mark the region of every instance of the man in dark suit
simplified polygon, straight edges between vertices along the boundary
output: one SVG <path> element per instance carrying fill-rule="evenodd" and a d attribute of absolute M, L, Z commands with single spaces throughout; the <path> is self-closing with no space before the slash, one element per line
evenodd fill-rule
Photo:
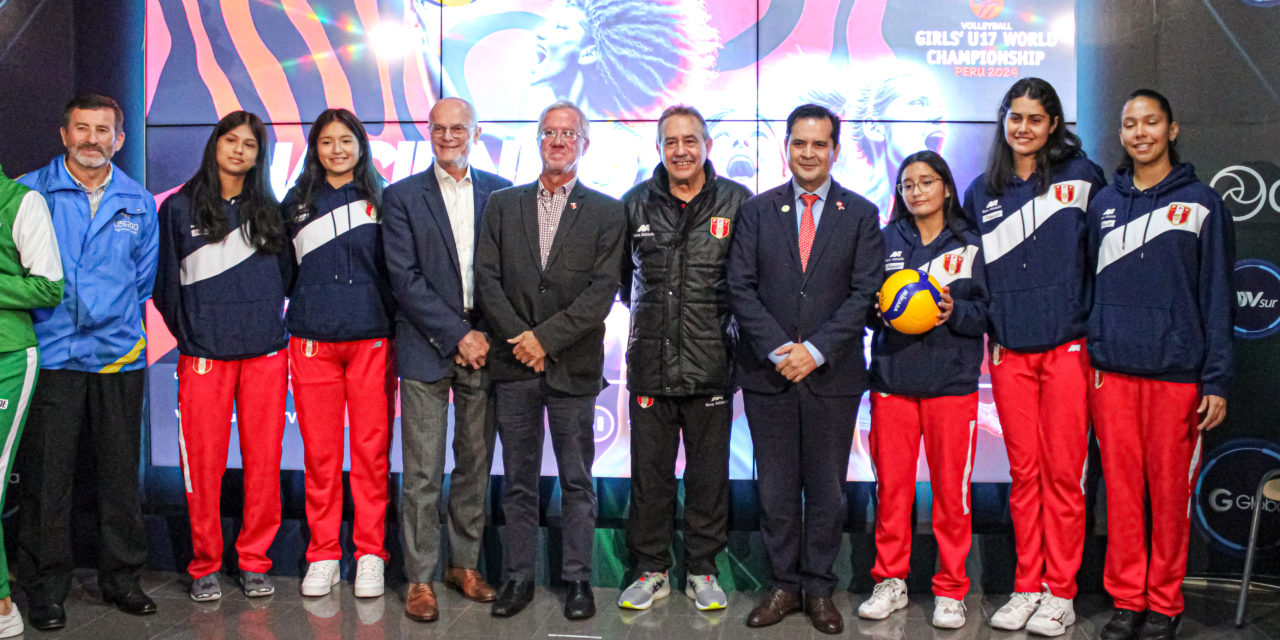
<path fill-rule="evenodd" d="M 841 633 L 844 621 L 831 599 L 836 582 L 831 566 L 839 549 L 846 509 L 843 491 L 860 397 L 868 385 L 863 349 L 864 326 L 874 293 L 882 280 L 883 245 L 875 205 L 832 181 L 829 170 L 838 156 L 839 119 L 826 108 L 812 104 L 800 106 L 788 116 L 786 137 L 792 181 L 747 200 L 738 216 L 729 259 L 730 306 L 740 328 L 735 377 L 742 389 L 757 465 L 762 537 L 771 562 L 773 590 L 747 617 L 749 627 L 768 626 L 803 607 L 819 632 Z"/>
<path fill-rule="evenodd" d="M 473 261 L 482 213 L 492 191 L 511 186 L 510 180 L 469 167 L 469 152 L 481 133 L 473 107 L 463 99 L 447 98 L 435 103 L 428 118 L 435 160 L 430 168 L 386 188 L 384 195 L 384 245 L 387 264 L 397 302 L 397 365 L 401 376 L 404 464 L 401 518 L 407 575 L 410 581 L 406 599 L 406 616 L 419 621 L 436 621 L 438 609 L 432 583 L 439 559 L 440 519 L 438 507 L 444 470 L 450 390 L 454 397 L 455 416 L 454 459 L 448 510 L 450 561 L 443 580 L 474 601 L 491 602 L 496 594 L 476 569 L 485 519 L 484 503 L 495 443 L 488 410 L 490 382 L 486 363 L 489 346 L 485 325 L 475 303 Z"/>
<path fill-rule="evenodd" d="M 577 162 L 588 146 L 588 119 L 574 103 L 560 100 L 542 112 L 538 132 L 543 169 L 538 181 L 494 193 L 487 206 L 476 261 L 476 279 L 480 303 L 494 339 L 488 362 L 495 389 L 495 409 L 505 468 L 503 507 L 506 520 L 507 579 L 491 611 L 500 618 L 515 615 L 532 601 L 535 549 L 539 519 L 539 482 L 546 412 L 562 490 L 563 536 L 563 579 L 570 584 L 564 612 L 570 620 L 592 617 L 595 607 L 590 584 L 596 505 L 591 469 L 594 458 L 593 422 L 596 396 L 603 387 L 604 321 L 618 292 L 624 223 L 621 202 L 577 182 Z"/>

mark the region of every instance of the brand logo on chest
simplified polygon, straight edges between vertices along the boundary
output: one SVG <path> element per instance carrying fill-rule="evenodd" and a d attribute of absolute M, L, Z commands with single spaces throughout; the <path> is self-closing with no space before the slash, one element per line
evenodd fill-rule
<path fill-rule="evenodd" d="M 709 228 L 711 235 L 719 239 L 723 239 L 729 236 L 731 224 L 731 219 L 723 217 L 711 217 Z"/>
<path fill-rule="evenodd" d="M 113 227 L 116 232 L 127 231 L 137 236 L 139 229 L 139 224 L 128 220 L 121 219 L 114 222 Z"/>

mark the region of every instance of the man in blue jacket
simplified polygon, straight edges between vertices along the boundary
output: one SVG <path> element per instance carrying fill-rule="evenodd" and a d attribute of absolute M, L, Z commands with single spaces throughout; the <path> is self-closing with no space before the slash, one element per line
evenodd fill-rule
<path fill-rule="evenodd" d="M 434 158 L 431 168 L 388 187 L 384 193 L 384 245 L 388 271 L 397 301 L 397 366 L 401 377 L 404 480 L 401 515 L 407 578 L 406 616 L 425 623 L 438 619 L 438 608 L 432 582 L 439 561 L 440 517 L 438 508 L 445 465 L 449 399 L 452 390 L 455 417 L 454 458 L 448 509 L 449 562 L 443 580 L 473 601 L 490 602 L 497 595 L 476 569 L 485 520 L 485 498 L 496 437 L 488 411 L 490 384 L 486 361 L 490 342 L 475 298 L 474 256 L 484 208 L 492 191 L 512 186 L 511 181 L 469 166 L 469 152 L 481 133 L 472 104 L 457 98 L 444 98 L 433 107 L 428 117 Z"/>
<path fill-rule="evenodd" d="M 18 458 L 24 486 L 20 505 L 19 560 L 21 578 L 29 603 L 28 621 L 39 630 L 57 629 L 65 625 L 64 601 L 70 588 L 73 564 L 70 529 L 72 481 L 76 474 L 77 444 L 82 430 L 87 430 L 97 475 L 83 479 L 97 486 L 99 520 L 99 585 L 104 599 L 130 615 L 154 614 L 156 605 L 141 589 L 138 582 L 147 554 L 138 487 L 142 397 L 146 362 L 142 304 L 151 296 L 157 261 L 157 215 L 153 196 L 109 161 L 123 143 L 122 112 L 113 98 L 85 93 L 67 103 L 60 132 L 67 151 L 43 168 L 19 179 L 47 199 L 60 250 L 66 290 L 59 306 L 34 310 L 34 326 L 43 360 Z"/>
<path fill-rule="evenodd" d="M 745 202 L 738 215 L 729 256 L 728 277 L 730 308 L 739 325 L 735 379 L 741 386 L 757 464 L 762 537 L 771 564 L 773 589 L 746 619 L 749 627 L 776 625 L 787 614 L 804 609 L 816 629 L 833 634 L 843 631 L 843 621 L 831 598 L 836 584 L 832 566 L 839 547 L 847 508 L 843 492 L 860 396 L 868 387 L 862 340 L 868 309 L 883 277 L 883 243 L 875 205 L 831 180 L 829 171 L 839 152 L 839 119 L 824 107 L 810 104 L 797 107 L 787 119 L 786 138 L 792 179 Z"/>

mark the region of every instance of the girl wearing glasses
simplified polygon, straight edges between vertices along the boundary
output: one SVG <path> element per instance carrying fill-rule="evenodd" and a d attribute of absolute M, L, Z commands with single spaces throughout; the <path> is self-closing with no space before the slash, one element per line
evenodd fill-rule
<path fill-rule="evenodd" d="M 267 573 L 273 562 L 266 555 L 280 525 L 280 464 L 284 429 L 288 358 L 283 312 L 286 287 L 292 273 L 292 261 L 278 204 L 267 179 L 267 137 L 264 123 L 253 113 L 238 110 L 220 119 L 207 143 L 200 167 L 192 178 L 160 206 L 159 261 L 153 300 L 178 344 L 179 443 L 192 533 L 193 556 L 187 569 L 193 580 L 188 594 L 195 601 L 212 601 L 222 597 L 218 576 L 223 548 L 219 493 L 226 464 L 234 402 L 244 474 L 244 521 L 236 545 L 243 589 L 247 597 L 269 596 L 275 591 Z"/>
<path fill-rule="evenodd" d="M 1052 86 L 1040 78 L 1023 78 L 1007 91 L 998 110 L 999 121 L 984 174 L 975 179 L 965 194 L 965 214 L 981 235 L 990 292 L 990 372 L 993 394 L 1008 453 L 1012 483 L 1009 500 L 1016 546 L 1015 594 L 991 618 L 994 628 L 1028 630 L 1042 635 L 1059 636 L 1074 620 L 1075 576 L 1081 560 L 1085 525 L 1084 481 L 1088 444 L 1086 397 L 1090 369 L 1084 343 L 1088 313 L 1084 210 L 1105 183 L 1101 169 L 1085 157 L 1079 138 L 1067 129 L 1061 101 Z"/>
<path fill-rule="evenodd" d="M 961 210 L 952 174 L 943 157 L 928 149 L 907 156 L 898 171 L 891 218 L 884 230 L 886 276 L 905 268 L 928 272 L 944 287 L 936 327 L 921 335 L 902 334 L 879 320 L 868 323 L 875 328 L 871 347 L 870 388 L 871 414 L 870 453 L 877 474 L 876 561 L 871 573 L 877 582 L 872 596 L 857 609 L 861 618 L 882 619 L 907 605 L 906 585 L 913 528 L 911 516 L 922 436 L 933 492 L 933 525 L 939 548 L 940 567 L 932 582 L 935 596 L 934 626 L 959 629 L 966 620 L 962 600 L 970 585 L 963 566 L 971 544 L 969 478 L 973 463 L 978 403 L 977 392 L 987 320 L 987 298 L 979 236 L 970 229 Z"/>
<path fill-rule="evenodd" d="M 388 503 L 389 448 L 397 385 L 392 338 L 395 305 L 382 253 L 380 215 L 382 181 L 373 167 L 367 133 L 357 118 L 345 109 L 328 109 L 319 116 L 310 131 L 303 172 L 282 205 L 298 266 L 287 315 L 293 391 L 305 450 L 307 520 L 311 536 L 306 558 L 310 564 L 300 588 L 303 596 L 325 596 L 339 580 L 339 533 L 343 504 L 342 480 L 345 426 L 349 416 L 351 460 L 350 480 L 354 514 L 353 537 L 357 562 L 354 592 L 357 597 L 382 596 L 384 568 L 388 555 L 384 545 L 385 516 Z"/>
<path fill-rule="evenodd" d="M 1088 212 L 1089 256 L 1097 263 L 1087 348 L 1096 369 L 1089 398 L 1107 487 L 1108 543 L 1103 584 L 1114 600 L 1116 610 L 1100 637 L 1116 639 L 1140 638 L 1174 638 L 1183 608 L 1181 584 L 1185 574 L 1190 524 L 1188 507 L 1198 473 L 1202 433 L 1223 422 L 1232 369 L 1234 236 L 1231 218 L 1216 191 L 1197 179 L 1192 164 L 1180 162 L 1175 143 L 1180 131 L 1167 99 L 1153 90 L 1136 90 L 1123 107 L 1119 137 L 1127 155 L 1113 182 L 1091 202 Z M 1151 508 L 1151 529 L 1145 526 L 1146 504 Z"/>

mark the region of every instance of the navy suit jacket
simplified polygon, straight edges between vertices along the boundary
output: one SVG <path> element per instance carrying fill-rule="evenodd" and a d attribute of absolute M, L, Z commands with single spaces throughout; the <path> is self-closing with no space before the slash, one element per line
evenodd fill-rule
<path fill-rule="evenodd" d="M 863 336 L 868 310 L 883 279 L 883 240 L 879 229 L 877 209 L 871 202 L 833 182 L 816 231 L 806 271 L 800 268 L 794 189 L 790 181 L 744 202 L 736 220 L 728 262 L 730 305 L 739 327 L 734 381 L 747 392 L 780 393 L 790 385 L 768 358 L 771 351 L 788 342 L 808 341 L 824 355 L 825 362 L 800 383 L 819 396 L 859 396 L 867 389 L 867 375 L 863 349 Z"/>
<path fill-rule="evenodd" d="M 433 166 L 387 187 L 383 195 L 383 233 L 384 253 L 393 290 L 398 304 L 396 316 L 396 348 L 398 372 L 401 377 L 427 382 L 440 380 L 453 366 L 459 341 L 473 328 L 484 331 L 484 322 L 474 327 L 464 315 L 461 272 L 455 239 Z M 472 173 L 476 237 L 471 238 L 474 247 L 483 225 L 483 213 L 491 192 L 511 186 L 511 182 L 499 176 L 472 168 Z"/>

